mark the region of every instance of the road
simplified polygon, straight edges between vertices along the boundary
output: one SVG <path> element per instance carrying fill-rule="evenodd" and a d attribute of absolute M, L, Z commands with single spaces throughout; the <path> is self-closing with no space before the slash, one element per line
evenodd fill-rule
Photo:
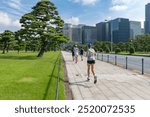
<path fill-rule="evenodd" d="M 106 54 L 98 53 L 97 56 L 98 59 L 101 60 L 112 63 L 113 64 L 117 63 L 116 64 L 125 68 L 126 68 L 127 65 L 127 68 L 139 71 L 141 74 L 142 72 L 142 58 L 144 61 L 143 68 L 144 68 L 143 70 L 145 74 L 150 74 L 150 57 L 134 56 L 119 55 L 113 54 Z M 116 63 L 115 60 L 115 55 L 116 57 Z M 127 60 L 127 64 L 126 66 L 126 62 Z"/>

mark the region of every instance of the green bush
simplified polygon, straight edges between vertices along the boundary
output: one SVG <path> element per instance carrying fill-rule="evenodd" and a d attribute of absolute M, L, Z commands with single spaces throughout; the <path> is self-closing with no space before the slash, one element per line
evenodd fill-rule
<path fill-rule="evenodd" d="M 134 47 L 130 47 L 129 52 L 131 54 L 135 53 L 135 48 Z"/>
<path fill-rule="evenodd" d="M 121 49 L 120 48 L 116 48 L 115 51 L 116 55 L 117 54 L 121 52 Z"/>
<path fill-rule="evenodd" d="M 98 49 L 99 52 L 103 52 L 103 49 L 101 48 Z"/>
<path fill-rule="evenodd" d="M 105 53 L 110 53 L 110 49 L 108 48 L 107 47 L 105 51 L 107 52 Z"/>

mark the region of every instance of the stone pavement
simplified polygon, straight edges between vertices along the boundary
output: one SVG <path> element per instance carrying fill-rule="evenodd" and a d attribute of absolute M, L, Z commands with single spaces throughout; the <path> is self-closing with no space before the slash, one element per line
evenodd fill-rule
<path fill-rule="evenodd" d="M 99 60 L 96 60 L 95 68 L 95 72 L 98 80 L 96 84 L 94 84 L 94 79 L 91 73 L 90 81 L 87 81 L 87 67 L 86 60 L 85 56 L 83 61 L 82 62 L 79 55 L 79 61 L 77 64 L 72 61 L 72 58 L 71 53 L 66 52 L 62 51 L 62 54 L 66 64 L 66 66 L 69 82 L 70 88 L 72 92 L 73 98 L 75 100 L 150 100 L 150 77 L 143 75 L 137 73 L 133 71 L 127 70 L 123 68 L 113 65 L 109 63 L 103 62 Z"/>

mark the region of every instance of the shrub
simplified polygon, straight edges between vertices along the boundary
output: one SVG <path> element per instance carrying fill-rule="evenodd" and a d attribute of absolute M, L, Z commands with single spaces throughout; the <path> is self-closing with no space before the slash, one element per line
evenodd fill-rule
<path fill-rule="evenodd" d="M 120 48 L 116 48 L 115 51 L 116 55 L 117 54 L 122 51 L 121 50 Z"/>
<path fill-rule="evenodd" d="M 130 47 L 129 52 L 131 54 L 135 53 L 135 48 L 134 47 Z"/>
<path fill-rule="evenodd" d="M 108 49 L 107 47 L 105 51 L 107 52 L 105 53 L 107 53 L 111 52 L 110 51 L 109 47 Z"/>
<path fill-rule="evenodd" d="M 99 52 L 103 52 L 103 49 L 101 48 L 98 49 Z"/>

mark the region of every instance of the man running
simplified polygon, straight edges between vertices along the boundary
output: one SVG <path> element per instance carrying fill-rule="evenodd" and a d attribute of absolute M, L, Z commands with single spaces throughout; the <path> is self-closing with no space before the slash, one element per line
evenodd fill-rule
<path fill-rule="evenodd" d="M 83 61 L 83 57 L 84 51 L 82 47 L 81 46 L 80 51 L 81 61 Z"/>

